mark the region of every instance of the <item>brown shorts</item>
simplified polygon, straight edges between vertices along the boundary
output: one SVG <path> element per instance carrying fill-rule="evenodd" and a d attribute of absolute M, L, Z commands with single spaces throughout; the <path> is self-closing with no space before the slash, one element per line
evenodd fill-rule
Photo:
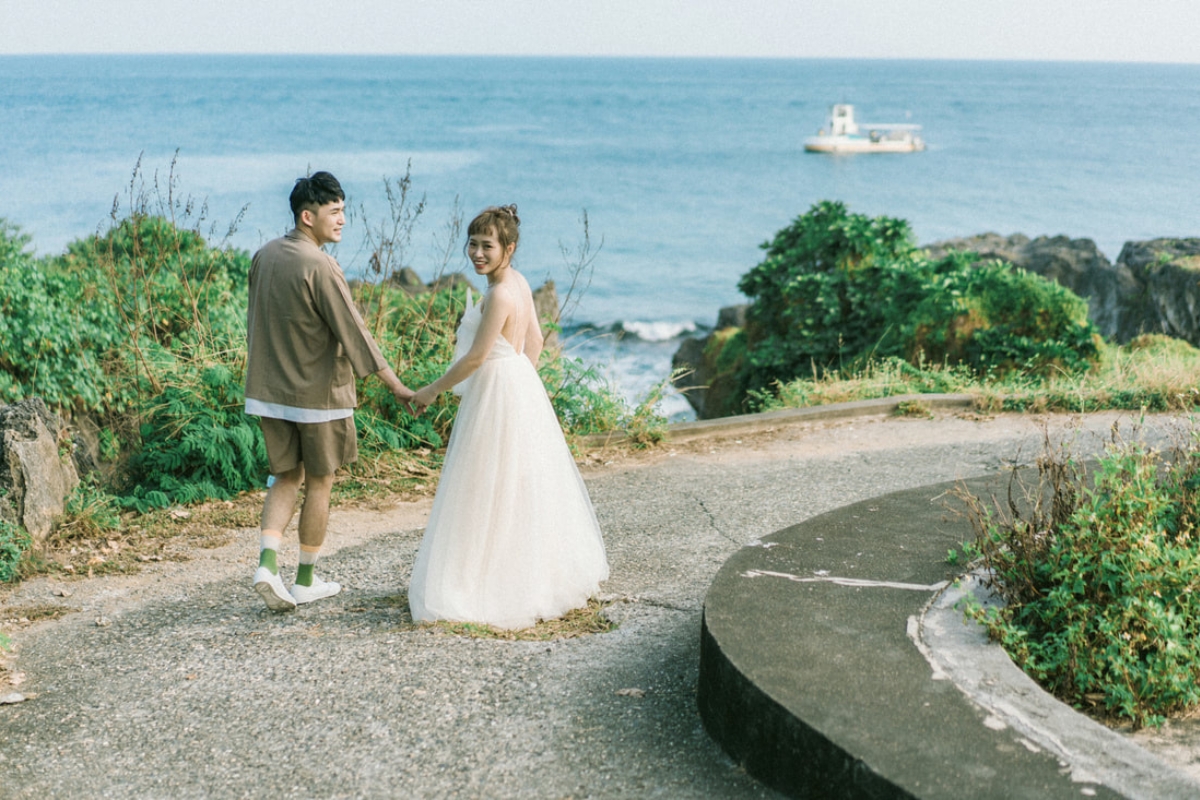
<path fill-rule="evenodd" d="M 280 474 L 288 472 L 303 464 L 306 474 L 317 476 L 331 475 L 341 466 L 357 460 L 357 437 L 353 416 L 337 420 L 319 423 L 299 423 L 267 417 L 260 418 L 260 424 L 265 440 L 271 474 Z"/>

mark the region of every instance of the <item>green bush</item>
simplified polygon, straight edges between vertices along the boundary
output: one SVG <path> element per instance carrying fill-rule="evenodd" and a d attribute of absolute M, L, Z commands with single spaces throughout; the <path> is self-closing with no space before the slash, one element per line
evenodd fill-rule
<path fill-rule="evenodd" d="M 209 246 L 201 235 L 162 217 L 136 212 L 117 222 L 106 234 L 72 242 L 61 256 L 38 260 L 28 250 L 29 238 L 0 220 L 0 398 L 10 403 L 35 394 L 65 414 L 88 413 L 98 422 L 105 456 L 122 459 L 110 487 L 124 507 L 142 510 L 229 496 L 264 485 L 268 467 L 258 421 L 244 415 L 245 326 L 250 258 L 244 251 Z M 464 286 L 450 280 L 439 290 L 413 296 L 383 280 L 353 286 L 353 295 L 386 357 L 409 386 L 421 386 L 438 377 L 454 358 L 453 332 L 464 307 Z M 378 476 L 396 451 L 441 446 L 448 436 L 458 400 L 450 392 L 417 418 L 403 409 L 378 379 L 361 381 L 356 419 L 360 441 L 360 460 L 353 470 Z M 578 363 L 549 354 L 542 369 L 568 435 L 635 425 L 652 438 L 656 418 L 650 408 L 629 409 L 597 376 Z"/>
<path fill-rule="evenodd" d="M 963 363 L 977 374 L 1021 372 L 1044 374 L 1055 369 L 1071 372 L 1088 369 L 1097 354 L 1097 336 L 1087 320 L 1087 303 L 1062 286 L 997 260 L 976 266 L 974 254 L 953 254 L 931 267 L 927 291 L 903 322 L 907 357 L 914 362 L 921 357 L 933 363 Z"/>
<path fill-rule="evenodd" d="M 970 609 L 1024 670 L 1064 701 L 1080 706 L 1096 703 L 1107 713 L 1132 720 L 1135 726 L 1160 723 L 1165 716 L 1200 704 L 1200 431 L 1193 429 L 1190 446 L 1179 446 L 1168 458 L 1143 444 L 1114 439 L 1089 479 L 1078 461 L 1061 451 L 1048 453 L 1039 460 L 1040 483 L 1026 491 L 1026 510 L 1017 512 L 1018 504 L 988 506 L 977 498 L 965 495 L 976 531 L 976 547 L 1005 605 L 1000 608 Z"/>
<path fill-rule="evenodd" d="M 105 307 L 78 281 L 50 269 L 26 250 L 30 239 L 0 219 L 0 400 L 11 403 L 30 396 L 40 396 L 52 407 L 97 410 L 104 407 L 108 381 L 103 366 L 106 355 L 121 339 L 118 329 L 109 321 L 97 319 Z"/>
<path fill-rule="evenodd" d="M 211 498 L 226 499 L 264 484 L 267 471 L 266 447 L 257 421 L 244 413 L 243 370 L 237 372 L 222 364 L 209 364 L 194 371 L 187 368 L 161 377 L 166 385 L 143 411 L 139 446 L 128 461 L 122 505 L 144 512 L 152 508 L 191 503 Z"/>
<path fill-rule="evenodd" d="M 763 246 L 767 257 L 740 279 L 739 289 L 754 301 L 747 313 L 745 381 L 748 388 L 761 388 L 803 374 L 824 373 L 885 345 L 890 305 L 905 305 L 918 291 L 919 277 L 904 269 L 915 257 L 910 229 L 904 220 L 850 214 L 841 202 L 819 202 Z M 892 350 L 899 345 L 893 330 Z"/>
<path fill-rule="evenodd" d="M 96 471 L 84 476 L 67 497 L 63 517 L 56 523 L 53 538 L 60 540 L 97 538 L 119 530 L 121 508 L 118 499 L 104 489 Z"/>
<path fill-rule="evenodd" d="M 0 514 L 0 583 L 13 582 L 20 574 L 20 564 L 24 554 L 32 544 L 30 536 L 22 526 L 9 520 L 6 516 Z M 5 496 L 0 496 L 0 503 L 9 504 L 9 499 Z"/>
<path fill-rule="evenodd" d="M 368 326 L 385 356 L 408 386 L 414 389 L 435 380 L 454 359 L 454 331 L 465 308 L 465 291 L 460 285 L 413 296 L 387 283 L 373 284 L 365 283 L 354 285 L 354 293 Z M 382 382 L 369 379 L 359 384 L 359 406 L 355 415 L 360 444 L 360 470 L 385 458 L 390 452 L 407 448 L 440 447 L 448 437 L 458 399 L 453 393 L 445 393 L 421 416 L 413 416 L 398 404 Z"/>
<path fill-rule="evenodd" d="M 119 329 L 150 338 L 171 351 L 203 345 L 218 350 L 244 337 L 250 259 L 245 251 L 210 246 L 199 233 L 175 226 L 169 219 L 136 213 L 120 221 L 105 235 L 71 242 L 65 254 L 51 261 L 50 269 L 78 279 L 93 313 L 102 315 L 104 327 L 113 327 L 111 320 L 115 313 Z"/>
<path fill-rule="evenodd" d="M 743 277 L 738 286 L 752 301 L 733 371 L 738 387 L 724 411 L 752 410 L 781 385 L 801 377 L 820 380 L 832 373 L 853 374 L 876 360 L 900 356 L 915 364 L 965 365 L 980 375 L 1086 369 L 1096 356 L 1098 338 L 1086 318 L 1086 304 L 1070 292 L 1045 279 L 1000 262 L 977 265 L 973 255 L 955 253 L 934 263 L 912 245 L 910 227 L 902 220 L 851 214 L 842 203 L 819 202 L 764 246 L 766 258 Z"/>

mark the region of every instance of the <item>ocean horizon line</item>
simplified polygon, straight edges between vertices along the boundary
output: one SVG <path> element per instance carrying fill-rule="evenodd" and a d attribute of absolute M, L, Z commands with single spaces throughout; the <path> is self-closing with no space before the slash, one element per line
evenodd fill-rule
<path fill-rule="evenodd" d="M 257 52 L 243 51 L 198 51 L 178 52 L 156 51 L 81 51 L 70 52 L 0 53 L 0 61 L 8 59 L 70 58 L 77 59 L 110 58 L 152 58 L 159 59 L 222 58 L 324 60 L 357 60 L 386 59 L 390 60 L 535 61 L 591 62 L 620 61 L 700 63 L 706 62 L 783 63 L 922 64 L 1031 65 L 1146 67 L 1186 67 L 1200 68 L 1200 61 L 1164 61 L 1148 60 L 1040 58 L 1036 59 L 1002 58 L 850 56 L 768 56 L 722 55 L 552 54 L 393 53 L 383 52 L 355 53 Z"/>

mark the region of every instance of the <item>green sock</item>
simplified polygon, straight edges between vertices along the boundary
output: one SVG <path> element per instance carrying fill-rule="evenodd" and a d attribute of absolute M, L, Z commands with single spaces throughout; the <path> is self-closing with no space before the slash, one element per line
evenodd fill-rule
<path fill-rule="evenodd" d="M 281 536 L 272 532 L 268 533 L 264 532 L 260 538 L 260 558 L 259 567 L 265 567 L 274 574 L 278 574 L 278 567 L 277 558 L 278 550 L 281 544 Z"/>
<path fill-rule="evenodd" d="M 299 555 L 299 559 L 296 583 L 301 586 L 312 586 L 314 578 L 314 567 L 319 555 L 319 548 L 312 548 L 302 545 Z"/>
<path fill-rule="evenodd" d="M 274 574 L 278 574 L 277 555 L 277 550 L 270 548 L 265 548 L 260 551 L 260 559 L 259 566 L 268 568 Z"/>

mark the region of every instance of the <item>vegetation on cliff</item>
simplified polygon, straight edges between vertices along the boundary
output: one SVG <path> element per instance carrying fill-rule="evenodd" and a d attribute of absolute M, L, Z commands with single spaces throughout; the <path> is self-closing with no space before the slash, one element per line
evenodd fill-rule
<path fill-rule="evenodd" d="M 709 388 L 703 402 L 706 417 L 910 393 L 963 392 L 975 394 L 986 409 L 1194 408 L 1200 403 L 1195 377 L 1200 353 L 1185 342 L 1147 335 L 1120 347 L 1105 342 L 1088 321 L 1086 302 L 1059 284 L 998 260 L 981 261 L 974 253 L 952 251 L 934 258 L 914 246 L 908 224 L 898 219 L 851 214 L 841 202 L 818 203 L 764 245 L 765 259 L 742 277 L 739 287 L 751 300 L 744 327 L 716 332 L 705 345 L 702 370 Z"/>

